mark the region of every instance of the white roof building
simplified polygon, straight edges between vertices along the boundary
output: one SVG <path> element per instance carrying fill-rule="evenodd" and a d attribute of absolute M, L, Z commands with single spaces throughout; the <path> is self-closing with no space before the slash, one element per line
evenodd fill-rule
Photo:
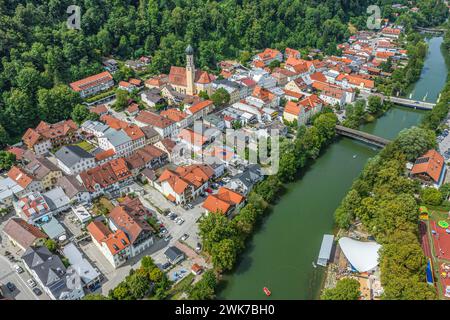
<path fill-rule="evenodd" d="M 374 269 L 378 266 L 379 262 L 379 256 L 378 252 L 381 247 L 382 246 L 375 242 L 364 242 L 345 237 L 344 237 L 339 240 L 339 244 L 345 256 L 352 266 L 359 272 L 363 272 L 370 271 Z"/>

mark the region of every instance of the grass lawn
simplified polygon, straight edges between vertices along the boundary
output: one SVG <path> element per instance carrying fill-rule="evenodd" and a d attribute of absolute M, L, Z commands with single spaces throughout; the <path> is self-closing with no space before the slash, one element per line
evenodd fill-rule
<path fill-rule="evenodd" d="M 114 205 L 107 199 L 103 197 L 94 202 L 93 208 L 92 210 L 93 212 L 96 216 L 101 215 L 106 215 L 110 213 L 114 208 Z"/>
<path fill-rule="evenodd" d="M 190 287 L 196 276 L 192 273 L 190 273 L 186 276 L 179 282 L 170 288 L 168 292 L 168 297 L 173 300 L 177 300 L 182 294 L 182 293 L 187 291 Z"/>
<path fill-rule="evenodd" d="M 95 149 L 95 146 L 91 144 L 86 141 L 82 141 L 77 144 L 77 145 L 84 150 L 88 152 L 89 152 Z"/>

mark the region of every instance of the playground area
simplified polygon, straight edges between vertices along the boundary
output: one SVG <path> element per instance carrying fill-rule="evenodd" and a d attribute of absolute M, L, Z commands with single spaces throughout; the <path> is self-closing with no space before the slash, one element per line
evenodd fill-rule
<path fill-rule="evenodd" d="M 431 259 L 432 265 L 434 282 L 443 297 L 449 299 L 450 297 L 450 216 L 448 212 L 433 210 L 428 211 L 425 207 L 421 207 L 420 214 L 420 219 L 422 220 L 419 225 L 419 229 L 421 236 L 423 250 L 426 256 Z"/>

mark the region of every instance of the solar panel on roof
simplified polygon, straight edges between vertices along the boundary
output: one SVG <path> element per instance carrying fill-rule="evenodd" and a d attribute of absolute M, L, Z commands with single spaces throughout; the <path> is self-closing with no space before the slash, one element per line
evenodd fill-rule
<path fill-rule="evenodd" d="M 425 163 L 429 161 L 429 158 L 427 157 L 425 158 L 420 158 L 416 160 L 415 164 L 420 164 Z"/>

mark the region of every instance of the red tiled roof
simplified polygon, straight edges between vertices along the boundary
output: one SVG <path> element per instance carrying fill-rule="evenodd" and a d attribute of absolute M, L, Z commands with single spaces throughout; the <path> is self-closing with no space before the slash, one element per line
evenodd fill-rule
<path fill-rule="evenodd" d="M 95 155 L 95 160 L 97 161 L 101 161 L 114 156 L 115 154 L 115 153 L 114 149 L 110 149 L 103 151 Z"/>
<path fill-rule="evenodd" d="M 35 145 L 38 141 L 52 139 L 65 136 L 79 128 L 72 120 L 66 120 L 53 124 L 49 124 L 43 121 L 42 120 L 35 129 L 29 128 L 24 135 L 22 139 L 27 146 L 31 147 Z"/>
<path fill-rule="evenodd" d="M 28 175 L 24 170 L 16 166 L 13 166 L 9 171 L 7 175 L 8 175 L 8 177 L 14 181 L 24 189 L 28 188 L 27 187 L 33 180 L 32 176 Z"/>
<path fill-rule="evenodd" d="M 176 108 L 171 108 L 173 109 L 168 109 L 161 112 L 160 115 L 170 119 L 175 122 L 179 122 L 187 118 L 188 116 L 189 115 L 182 111 Z"/>
<path fill-rule="evenodd" d="M 106 82 L 113 80 L 113 78 L 111 74 L 107 71 L 100 73 L 80 80 L 72 83 L 70 83 L 70 87 L 75 91 L 78 92 L 100 84 Z"/>
<path fill-rule="evenodd" d="M 443 156 L 439 154 L 436 150 L 430 150 L 422 156 L 417 159 L 411 171 L 412 174 L 426 174 L 430 177 L 436 182 L 438 182 L 443 168 L 445 163 Z"/>
<path fill-rule="evenodd" d="M 128 122 L 118 119 L 110 115 L 102 115 L 99 119 L 110 127 L 114 129 L 118 130 L 126 128 L 129 124 Z"/>
<path fill-rule="evenodd" d="M 212 100 L 205 100 L 200 102 L 199 102 L 191 106 L 188 110 L 193 114 L 194 114 L 214 104 Z"/>
<path fill-rule="evenodd" d="M 107 105 L 99 105 L 97 106 L 96 106 L 90 109 L 90 112 L 95 113 L 99 115 L 102 115 L 108 112 L 108 110 L 106 106 Z"/>
<path fill-rule="evenodd" d="M 142 111 L 136 118 L 136 120 L 159 128 L 164 128 L 169 127 L 169 126 L 174 124 L 174 121 L 151 112 L 146 111 Z"/>
<path fill-rule="evenodd" d="M 238 205 L 244 201 L 244 196 L 227 188 L 223 187 L 219 189 L 218 194 L 213 194 L 209 195 L 205 201 L 202 206 L 210 212 L 226 214 L 232 206 Z"/>

